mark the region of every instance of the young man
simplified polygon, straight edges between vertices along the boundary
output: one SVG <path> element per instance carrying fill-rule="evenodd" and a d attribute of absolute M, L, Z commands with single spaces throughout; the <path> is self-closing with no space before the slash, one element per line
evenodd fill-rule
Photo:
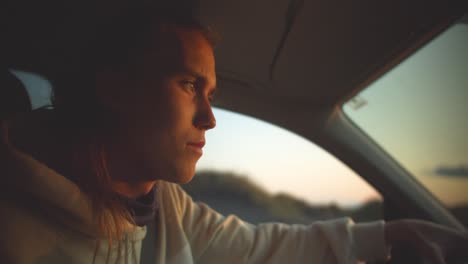
<path fill-rule="evenodd" d="M 353 263 L 386 259 L 391 246 L 407 243 L 436 263 L 443 263 L 444 254 L 467 244 L 467 237 L 440 226 L 413 220 L 386 223 L 382 221 L 356 225 L 349 219 L 319 222 L 306 226 L 291 226 L 276 224 L 251 225 L 233 216 L 224 217 L 202 204 L 195 204 L 176 184 L 191 181 L 205 141 L 204 133 L 216 125 L 210 102 L 216 88 L 215 61 L 210 33 L 194 19 L 178 15 L 159 14 L 138 10 L 141 17 L 124 15 L 120 25 L 126 25 L 97 38 L 97 43 L 79 72 L 85 77 L 74 84 L 70 78 L 76 72 L 55 75 L 55 109 L 51 111 L 38 111 L 28 116 L 2 124 L 0 151 L 2 187 L 0 231 L 2 235 L 0 254 L 2 263 L 278 263 Z"/>

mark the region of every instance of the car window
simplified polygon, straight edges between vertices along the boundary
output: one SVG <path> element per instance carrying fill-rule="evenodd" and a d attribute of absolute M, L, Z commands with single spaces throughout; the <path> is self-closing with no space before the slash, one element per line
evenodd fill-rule
<path fill-rule="evenodd" d="M 366 88 L 344 105 L 344 112 L 375 141 L 384 149 L 424 186 L 454 213 L 453 214 L 468 227 L 468 103 L 468 23 L 456 23 L 387 73 Z"/>
<path fill-rule="evenodd" d="M 10 70 L 10 72 L 16 76 L 22 83 L 26 90 L 29 96 L 31 101 L 32 109 L 37 109 L 43 107 L 47 107 L 52 105 L 51 101 L 52 93 L 52 88 L 51 84 L 48 80 L 43 77 L 39 75 L 34 73 L 17 70 Z"/>
<path fill-rule="evenodd" d="M 357 221 L 368 221 L 382 218 L 381 196 L 353 171 L 336 158 L 308 140 L 281 128 L 260 120 L 233 112 L 215 108 L 214 112 L 217 119 L 217 127 L 207 132 L 206 138 L 207 142 L 203 156 L 199 162 L 196 176 L 191 183 L 183 186 L 195 200 L 203 202 L 224 214 L 235 214 L 253 223 L 276 221 L 290 223 L 309 223 L 313 221 L 346 216 L 350 216 Z"/>

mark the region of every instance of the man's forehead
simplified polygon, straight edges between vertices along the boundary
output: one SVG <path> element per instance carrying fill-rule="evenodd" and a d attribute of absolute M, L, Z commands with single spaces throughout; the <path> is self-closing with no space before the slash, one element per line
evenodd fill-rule
<path fill-rule="evenodd" d="M 162 32 L 157 33 L 153 43 L 155 47 L 157 47 L 158 51 L 162 53 L 161 55 L 166 54 L 171 54 L 172 56 L 177 54 L 182 55 L 197 55 L 201 53 L 205 56 L 209 54 L 212 58 L 213 54 L 213 47 L 203 33 L 198 30 L 194 29 L 189 29 L 179 27 L 181 28 L 171 28 L 173 29 Z"/>
<path fill-rule="evenodd" d="M 212 47 L 206 39 L 200 32 L 192 31 L 179 32 L 180 42 L 181 40 L 180 52 L 177 56 L 180 61 L 181 70 L 196 77 L 205 79 L 209 82 L 215 85 L 216 81 L 215 65 L 215 61 Z"/>
<path fill-rule="evenodd" d="M 201 33 L 194 30 L 184 29 L 175 29 L 171 32 L 161 33 L 158 38 L 154 39 L 155 42 L 152 50 L 146 60 L 150 63 L 149 67 L 164 74 L 187 74 L 197 78 L 204 79 L 211 86 L 216 86 L 216 81 L 215 64 L 213 50 L 211 45 L 205 37 Z"/>

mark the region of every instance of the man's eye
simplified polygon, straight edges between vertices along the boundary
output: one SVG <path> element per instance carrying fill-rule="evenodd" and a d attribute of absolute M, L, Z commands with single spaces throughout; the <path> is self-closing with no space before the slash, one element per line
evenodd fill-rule
<path fill-rule="evenodd" d="M 182 84 L 183 88 L 188 89 L 193 92 L 195 92 L 195 83 L 191 81 L 182 81 Z"/>

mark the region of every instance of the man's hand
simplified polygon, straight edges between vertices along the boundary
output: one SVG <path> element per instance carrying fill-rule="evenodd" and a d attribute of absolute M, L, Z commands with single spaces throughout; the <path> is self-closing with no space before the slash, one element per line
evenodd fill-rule
<path fill-rule="evenodd" d="M 468 261 L 468 232 L 462 232 L 429 222 L 418 220 L 411 220 L 400 220 L 387 222 L 385 226 L 385 238 L 387 245 L 394 247 L 405 247 L 413 249 L 424 261 L 424 263 L 445 264 L 447 259 L 459 261 Z"/>

